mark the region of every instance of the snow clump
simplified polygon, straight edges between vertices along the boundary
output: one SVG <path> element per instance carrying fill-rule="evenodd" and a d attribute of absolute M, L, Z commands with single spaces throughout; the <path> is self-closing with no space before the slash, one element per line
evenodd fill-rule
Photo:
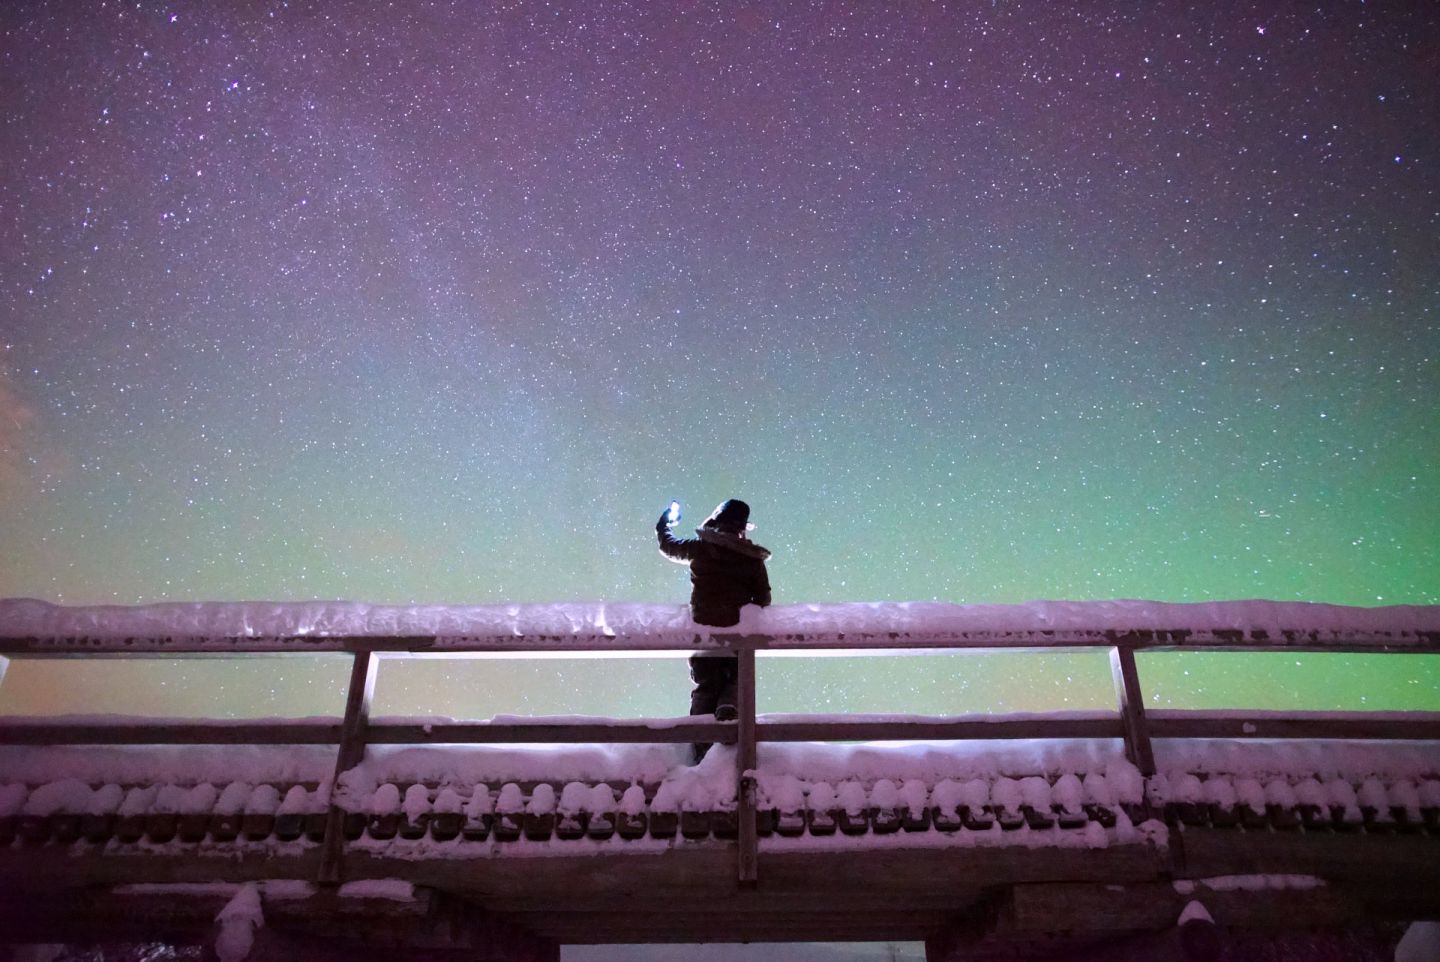
<path fill-rule="evenodd" d="M 218 915 L 219 930 L 214 943 L 219 962 L 243 962 L 249 955 L 253 946 L 255 930 L 263 926 L 264 922 L 259 891 L 255 883 L 247 883 L 240 888 Z"/>

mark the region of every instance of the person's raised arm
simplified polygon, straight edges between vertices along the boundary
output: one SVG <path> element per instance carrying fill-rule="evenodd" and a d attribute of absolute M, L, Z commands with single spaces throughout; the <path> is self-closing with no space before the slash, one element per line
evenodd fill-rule
<path fill-rule="evenodd" d="M 671 531 L 672 525 L 670 512 L 668 508 L 660 517 L 656 525 L 656 530 L 660 551 L 668 559 L 678 563 L 688 563 L 694 558 L 697 542 L 692 540 L 681 540 L 674 538 Z"/>

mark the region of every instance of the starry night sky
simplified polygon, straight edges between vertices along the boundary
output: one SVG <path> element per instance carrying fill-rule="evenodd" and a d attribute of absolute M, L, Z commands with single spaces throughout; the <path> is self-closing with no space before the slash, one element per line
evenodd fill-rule
<path fill-rule="evenodd" d="M 654 551 L 653 520 L 673 496 L 696 523 L 726 496 L 749 500 L 778 601 L 1275 598 L 1358 604 L 1440 604 L 1440 7 L 1429 4 L 792 3 L 9 3 L 0 7 L 0 157 L 0 594 L 72 603 L 333 598 L 378 602 L 685 601 L 689 583 Z M 677 662 L 512 663 L 524 690 L 500 710 L 654 711 L 684 698 Z M 763 710 L 931 710 L 957 704 L 922 658 L 774 681 Z M 969 659 L 956 672 L 1005 709 L 1072 688 L 1067 673 L 994 668 L 994 684 Z M 489 712 L 431 695 L 483 688 L 420 674 L 391 690 L 395 711 Z M 1416 706 L 1440 706 L 1440 671 L 1403 659 L 1376 675 Z M 338 689 L 344 667 L 289 672 L 281 692 Z M 234 696 L 262 713 L 293 705 L 291 694 Z"/>

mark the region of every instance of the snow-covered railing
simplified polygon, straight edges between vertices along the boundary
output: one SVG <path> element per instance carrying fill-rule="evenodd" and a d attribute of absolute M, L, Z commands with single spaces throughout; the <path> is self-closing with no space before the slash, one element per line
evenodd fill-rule
<path fill-rule="evenodd" d="M 637 651 L 714 647 L 735 634 L 757 639 L 757 647 L 797 649 L 913 648 L 974 649 L 1108 647 L 1120 643 L 1137 650 L 1226 649 L 1308 651 L 1432 651 L 1440 646 L 1440 606 L 1351 607 L 1309 603 L 1256 601 L 1183 604 L 1137 601 L 1039 602 L 1010 605 L 961 605 L 941 603 L 852 603 L 745 608 L 739 625 L 721 632 L 695 625 L 684 605 L 584 603 L 471 606 L 379 606 L 353 602 L 171 603 L 142 606 L 63 607 L 31 599 L 0 600 L 0 653 L 33 656 L 128 652 L 160 655 L 241 652 L 336 652 L 360 649 L 406 653 Z"/>
<path fill-rule="evenodd" d="M 0 679 L 7 658 L 168 657 L 335 652 L 351 654 L 352 666 L 344 717 L 265 722 L 0 719 L 0 744 L 338 744 L 335 778 L 362 762 L 367 744 L 710 742 L 737 745 L 740 878 L 754 879 L 756 864 L 754 800 L 758 742 L 1122 738 L 1128 759 L 1146 776 L 1155 773 L 1153 738 L 1440 739 L 1440 713 L 1146 712 L 1136 659 L 1137 651 L 1192 650 L 1440 653 L 1440 608 L 1408 606 L 1368 609 L 1295 603 L 1243 602 L 1184 605 L 1143 602 L 1043 602 L 1010 606 L 923 604 L 794 605 L 747 610 L 739 626 L 721 632 L 696 626 L 681 606 L 580 604 L 467 607 L 386 607 L 349 603 L 209 603 L 67 609 L 32 600 L 0 601 Z M 738 721 L 573 719 L 464 721 L 370 720 L 370 706 L 379 660 L 393 658 L 494 653 L 649 652 L 726 648 L 738 655 Z M 756 718 L 755 702 L 756 651 L 783 649 L 1109 649 L 1118 706 L 1114 713 L 994 717 Z M 327 832 L 327 871 L 333 871 L 343 839 L 340 810 L 333 807 Z"/>

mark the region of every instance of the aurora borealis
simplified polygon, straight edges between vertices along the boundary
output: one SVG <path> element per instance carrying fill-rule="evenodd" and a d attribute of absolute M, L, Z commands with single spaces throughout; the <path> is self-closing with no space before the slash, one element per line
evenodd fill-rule
<path fill-rule="evenodd" d="M 1440 10 L 1429 4 L 1240 5 L 983 3 L 15 3 L 0 8 L 4 170 L 0 199 L 0 594 L 78 604 L 336 597 L 374 602 L 685 601 L 685 574 L 656 555 L 652 522 L 672 496 L 685 503 L 687 526 L 730 495 L 750 502 L 778 603 L 854 600 L 1279 599 L 1366 605 L 1440 602 Z M 504 690 L 506 710 L 558 712 L 607 692 L 612 714 L 659 712 L 684 692 L 656 691 L 678 663 L 589 662 L 559 680 L 543 662 Z M 856 681 L 777 680 L 773 704 L 791 710 L 940 710 L 930 669 L 905 660 Z M 335 701 L 326 673 L 234 694 L 212 664 L 195 664 L 176 681 L 216 711 L 330 713 Z M 486 705 L 482 678 L 417 677 L 394 694 L 394 710 L 462 715 Z M 1396 707 L 1440 707 L 1440 671 L 1410 660 L 1333 697 L 1351 707 L 1388 681 Z M 957 671 L 1005 707 L 1068 685 L 997 667 L 994 683 Z M 0 709 L 52 682 L 48 666 L 12 666 Z M 85 689 L 116 688 L 112 665 Z"/>

